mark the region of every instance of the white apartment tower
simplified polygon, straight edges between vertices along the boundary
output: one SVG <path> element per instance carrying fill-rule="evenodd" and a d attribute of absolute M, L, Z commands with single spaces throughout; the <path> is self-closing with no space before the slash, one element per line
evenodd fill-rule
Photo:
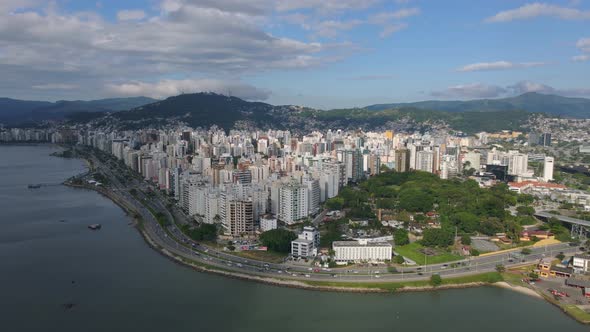
<path fill-rule="evenodd" d="M 552 157 L 545 157 L 544 161 L 543 180 L 543 181 L 548 182 L 553 180 L 554 162 L 554 158 Z"/>

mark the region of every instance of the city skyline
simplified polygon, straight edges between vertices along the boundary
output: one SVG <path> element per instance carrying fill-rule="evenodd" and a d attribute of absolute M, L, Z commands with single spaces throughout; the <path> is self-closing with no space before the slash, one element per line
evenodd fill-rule
<path fill-rule="evenodd" d="M 549 2 L 497 1 L 472 8 L 464 1 L 442 4 L 431 1 L 374 1 L 370 0 L 322 1 L 190 1 L 186 0 L 144 1 L 56 1 L 49 3 L 34 0 L 16 1 L 8 0 L 0 4 L 0 71 L 5 78 L 0 88 L 6 97 L 47 100 L 70 99 L 94 99 L 106 97 L 144 95 L 158 99 L 185 92 L 211 91 L 274 104 L 294 104 L 322 108 L 350 107 L 385 102 L 401 102 L 434 99 L 471 99 L 504 97 L 532 91 L 562 95 L 588 97 L 590 89 L 582 73 L 589 68 L 590 38 L 583 28 L 590 19 L 590 10 L 586 1 L 553 1 Z"/>

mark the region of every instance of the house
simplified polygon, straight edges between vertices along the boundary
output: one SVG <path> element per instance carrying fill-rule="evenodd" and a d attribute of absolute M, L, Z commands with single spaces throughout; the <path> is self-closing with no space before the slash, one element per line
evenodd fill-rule
<path fill-rule="evenodd" d="M 320 234 L 318 230 L 313 227 L 307 226 L 303 228 L 303 232 L 299 234 L 297 239 L 293 240 L 291 243 L 291 253 L 293 257 L 299 257 L 306 258 L 316 256 L 319 248 L 320 240 Z"/>
<path fill-rule="evenodd" d="M 570 278 L 573 273 L 573 269 L 563 266 L 556 265 L 552 264 L 553 258 L 544 258 L 538 263 L 539 275 L 542 277 L 563 277 Z"/>

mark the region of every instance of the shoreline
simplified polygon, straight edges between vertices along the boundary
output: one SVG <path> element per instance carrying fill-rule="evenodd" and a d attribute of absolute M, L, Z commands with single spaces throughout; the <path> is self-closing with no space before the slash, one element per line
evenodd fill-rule
<path fill-rule="evenodd" d="M 367 294 L 372 293 L 395 293 L 428 292 L 444 290 L 476 288 L 474 287 L 491 286 L 501 288 L 546 301 L 555 306 L 567 315 L 581 324 L 589 325 L 590 321 L 578 318 L 559 304 L 531 289 L 522 286 L 512 285 L 506 281 L 486 282 L 468 282 L 435 286 L 428 285 L 420 286 L 412 286 L 406 285 L 402 282 L 392 282 L 391 285 L 400 286 L 389 289 L 374 287 L 370 287 L 371 283 L 358 283 L 358 287 L 336 286 L 315 284 L 296 280 L 289 280 L 265 277 L 225 270 L 212 266 L 187 259 L 170 252 L 156 243 L 149 235 L 142 226 L 142 222 L 133 217 L 136 211 L 128 206 L 126 202 L 122 202 L 108 189 L 84 185 L 69 184 L 66 179 L 62 184 L 74 188 L 92 190 L 109 199 L 118 206 L 132 219 L 133 227 L 137 230 L 148 246 L 164 257 L 181 266 L 195 270 L 199 272 L 208 273 L 243 281 L 251 281 L 277 287 L 284 287 L 312 291 Z M 80 158 L 85 161 L 87 168 L 91 170 L 92 165 L 87 158 Z"/>

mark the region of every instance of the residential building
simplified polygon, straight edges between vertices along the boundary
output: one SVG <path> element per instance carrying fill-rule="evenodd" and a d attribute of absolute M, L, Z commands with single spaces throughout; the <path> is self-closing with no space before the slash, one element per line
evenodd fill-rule
<path fill-rule="evenodd" d="M 334 258 L 336 262 L 374 262 L 391 260 L 393 247 L 392 244 L 385 242 L 370 242 L 364 239 L 356 241 L 334 241 L 332 246 L 336 256 Z"/>

